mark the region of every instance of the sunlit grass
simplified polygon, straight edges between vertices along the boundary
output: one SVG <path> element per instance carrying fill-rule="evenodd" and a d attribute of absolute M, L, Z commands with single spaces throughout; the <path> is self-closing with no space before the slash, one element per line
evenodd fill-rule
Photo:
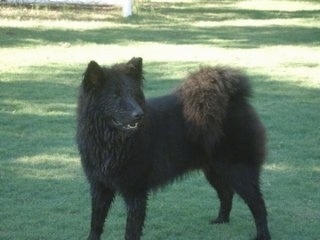
<path fill-rule="evenodd" d="M 69 4 L 57 6 L 51 5 L 41 5 L 33 4 L 25 5 L 21 4 L 13 5 L 6 5 L 5 3 L 1 3 L 0 8 L 0 16 L 4 19 L 15 19 L 24 21 L 27 20 L 54 20 L 69 19 L 81 21 L 82 20 L 87 21 L 94 20 L 98 21 L 100 20 L 105 21 L 110 20 L 117 19 L 121 18 L 121 12 L 119 7 L 110 6 L 108 7 L 96 7 L 92 6 L 87 8 L 82 6 L 68 5 Z M 94 16 L 92 13 L 94 10 Z"/>
<path fill-rule="evenodd" d="M 293 1 L 279 0 L 281 1 L 275 0 L 259 0 L 259 3 L 255 0 L 250 0 L 246 1 L 238 1 L 235 5 L 241 9 L 250 9 L 266 11 L 287 11 L 291 12 L 300 11 L 313 11 L 320 10 L 320 4 L 315 1 L 307 2 L 309 1 Z"/>
<path fill-rule="evenodd" d="M 169 5 L 152 1 L 146 1 L 141 4 L 142 16 L 146 13 L 148 6 L 153 6 L 156 16 L 137 17 L 127 21 L 123 21 L 112 15 L 114 11 L 108 10 L 110 20 L 101 20 L 98 15 L 91 21 L 70 19 L 66 18 L 56 19 L 47 14 L 51 11 L 58 12 L 62 9 L 38 8 L 31 9 L 37 12 L 38 17 L 44 15 L 48 17 L 47 19 L 31 18 L 25 21 L 17 20 L 10 18 L 0 20 L 0 31 L 13 42 L 21 40 L 21 45 L 13 48 L 5 47 L 0 48 L 1 54 L 0 63 L 5 71 L 18 72 L 20 67 L 36 65 L 40 67 L 49 64 L 62 63 L 67 64 L 75 62 L 84 65 L 91 59 L 107 64 L 127 59 L 132 56 L 142 56 L 146 62 L 163 62 L 168 61 L 212 63 L 221 63 L 250 68 L 276 76 L 288 76 L 291 82 L 301 80 L 301 84 L 318 85 L 317 77 L 319 73 L 318 61 L 320 53 L 317 37 L 320 33 L 318 26 L 320 21 L 316 11 L 320 9 L 320 5 L 315 2 L 280 1 L 264 1 L 258 4 L 254 1 L 226 1 L 222 3 L 210 3 L 195 6 L 200 9 L 213 8 L 212 12 L 222 13 L 219 7 L 239 17 L 229 19 L 192 17 L 179 22 L 173 22 L 160 17 L 161 21 L 153 20 L 162 15 L 163 6 L 171 7 L 168 16 L 186 17 L 182 14 L 174 14 L 174 9 L 193 13 L 187 2 Z M 187 35 L 176 36 L 177 46 L 171 34 L 157 42 L 157 37 L 148 39 L 152 33 L 148 33 L 149 29 L 154 29 L 156 24 L 162 25 L 167 22 L 167 29 L 173 28 L 177 25 L 184 29 L 190 27 L 190 32 L 186 32 Z M 303 44 L 295 44 L 295 42 L 269 44 L 267 38 L 274 39 L 294 39 L 298 36 L 305 36 L 305 33 L 300 33 L 296 30 L 297 35 L 293 35 L 295 31 L 286 34 L 285 30 L 294 28 L 309 29 L 313 35 L 309 38 L 312 43 L 312 47 L 307 47 Z M 0 13 L 6 13 L 10 16 L 20 15 L 27 16 L 31 14 L 22 7 L 17 9 L 3 7 Z M 212 38 L 207 38 L 199 42 L 187 41 L 198 34 L 199 28 L 206 30 L 202 34 L 212 34 Z M 259 15 L 252 10 L 263 13 L 277 11 L 271 18 L 249 18 L 250 14 Z M 265 31 L 265 37 L 266 45 L 257 46 L 261 30 Z M 80 15 L 90 15 L 91 10 L 84 10 L 80 8 L 78 12 L 67 11 L 71 14 Z M 216 27 L 220 32 L 225 27 L 230 28 L 230 35 L 215 33 Z M 269 33 L 262 28 L 275 28 L 280 27 L 278 31 Z M 104 9 L 92 9 L 97 14 L 103 14 Z M 145 29 L 147 33 L 136 36 L 140 29 Z M 310 15 L 296 14 L 302 11 L 311 11 Z M 242 30 L 252 26 L 252 30 L 243 34 Z M 256 36 L 247 36 L 251 32 L 257 31 Z M 239 15 L 237 9 L 244 10 L 243 14 Z M 292 12 L 293 18 L 285 14 Z M 68 33 L 75 35 L 68 39 Z M 167 30 L 160 36 L 165 36 Z M 171 40 L 166 42 L 166 38 Z M 100 40 L 104 38 L 105 42 Z"/>
<path fill-rule="evenodd" d="M 318 26 L 316 21 L 312 21 L 302 18 L 285 19 L 279 18 L 280 19 L 274 18 L 276 19 L 242 19 L 228 20 L 216 22 L 208 21 L 198 21 L 192 24 L 191 22 L 192 27 L 193 26 L 200 27 L 205 27 L 226 26 L 233 26 L 237 27 L 241 26 L 246 27 L 251 26 L 255 27 L 262 26 L 286 26 L 288 27 L 293 26 L 314 27 Z"/>
<path fill-rule="evenodd" d="M 227 64 L 250 69 L 255 69 L 260 72 L 277 76 L 284 76 L 280 79 L 293 82 L 299 82 L 300 85 L 319 87 L 320 81 L 317 79 L 320 74 L 320 66 L 318 60 L 320 57 L 320 47 L 309 48 L 302 46 L 268 47 L 256 49 L 227 49 L 202 45 L 180 45 L 151 43 L 147 44 L 135 43 L 129 46 L 107 45 L 94 45 L 58 46 L 42 46 L 33 48 L 19 49 L 8 49 L 2 50 L 0 61 L 3 70 L 17 74 L 26 67 L 35 65 L 40 69 L 48 65 L 58 63 L 65 63 L 67 66 L 71 62 L 79 64 L 83 69 L 92 58 L 102 64 L 109 64 L 122 61 L 134 56 L 140 56 L 144 58 L 147 65 L 150 62 L 187 62 L 197 62 L 200 64 Z M 1 80 L 6 82 L 6 77 Z"/>

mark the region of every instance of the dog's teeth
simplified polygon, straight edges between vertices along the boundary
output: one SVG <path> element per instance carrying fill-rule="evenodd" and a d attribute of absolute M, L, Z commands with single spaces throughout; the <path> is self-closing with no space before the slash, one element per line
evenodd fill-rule
<path fill-rule="evenodd" d="M 134 123 L 136 124 L 128 124 L 127 127 L 129 129 L 133 129 L 137 127 L 138 125 L 138 123 Z"/>

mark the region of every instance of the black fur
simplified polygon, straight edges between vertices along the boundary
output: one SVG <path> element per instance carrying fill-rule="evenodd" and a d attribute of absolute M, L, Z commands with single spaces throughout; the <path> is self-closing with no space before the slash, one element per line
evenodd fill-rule
<path fill-rule="evenodd" d="M 223 67 L 205 67 L 191 74 L 181 86 L 171 94 L 145 101 L 142 89 L 143 79 L 141 58 L 133 58 L 127 63 L 114 65 L 109 68 L 103 68 L 93 61 L 87 67 L 80 89 L 78 104 L 78 119 L 77 140 L 83 167 L 91 187 L 92 205 L 91 229 L 88 240 L 100 239 L 106 216 L 116 193 L 123 197 L 127 206 L 127 220 L 125 240 L 138 240 L 142 236 L 148 193 L 171 182 L 191 170 L 202 169 L 209 182 L 217 191 L 220 202 L 219 214 L 211 223 L 228 223 L 234 192 L 240 195 L 249 207 L 255 220 L 258 240 L 271 240 L 267 224 L 267 215 L 259 184 L 260 169 L 265 155 L 265 130 L 247 99 L 251 92 L 246 76 L 237 70 Z"/>

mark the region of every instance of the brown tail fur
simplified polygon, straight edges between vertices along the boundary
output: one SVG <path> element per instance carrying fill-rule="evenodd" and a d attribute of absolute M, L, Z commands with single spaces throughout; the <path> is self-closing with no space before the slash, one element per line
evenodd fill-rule
<path fill-rule="evenodd" d="M 199 70 L 190 74 L 187 78 L 185 82 L 181 85 L 177 91 L 179 97 L 183 105 L 183 113 L 189 125 L 189 130 L 195 140 L 197 141 L 201 139 L 201 135 L 211 133 L 210 135 L 214 137 L 215 141 L 219 139 L 223 135 L 222 128 L 222 124 L 225 117 L 229 102 L 231 98 L 236 97 L 245 98 L 250 96 L 250 88 L 247 76 L 239 70 L 227 67 L 216 66 L 218 67 L 203 67 Z M 194 127 L 198 130 L 193 131 Z M 199 131 L 200 128 L 203 131 Z M 198 134 L 195 137 L 194 134 Z"/>

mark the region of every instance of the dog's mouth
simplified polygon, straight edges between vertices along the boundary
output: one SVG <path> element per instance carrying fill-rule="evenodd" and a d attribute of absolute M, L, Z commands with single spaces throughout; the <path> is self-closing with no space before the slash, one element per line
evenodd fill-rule
<path fill-rule="evenodd" d="M 122 129 L 127 130 L 134 130 L 138 128 L 139 124 L 139 122 L 135 122 L 127 123 L 125 124 L 113 119 L 112 122 L 114 125 L 115 126 Z"/>
<path fill-rule="evenodd" d="M 133 130 L 137 128 L 138 126 L 138 122 L 134 122 L 136 123 L 132 123 L 122 126 L 123 129 L 128 130 Z"/>

